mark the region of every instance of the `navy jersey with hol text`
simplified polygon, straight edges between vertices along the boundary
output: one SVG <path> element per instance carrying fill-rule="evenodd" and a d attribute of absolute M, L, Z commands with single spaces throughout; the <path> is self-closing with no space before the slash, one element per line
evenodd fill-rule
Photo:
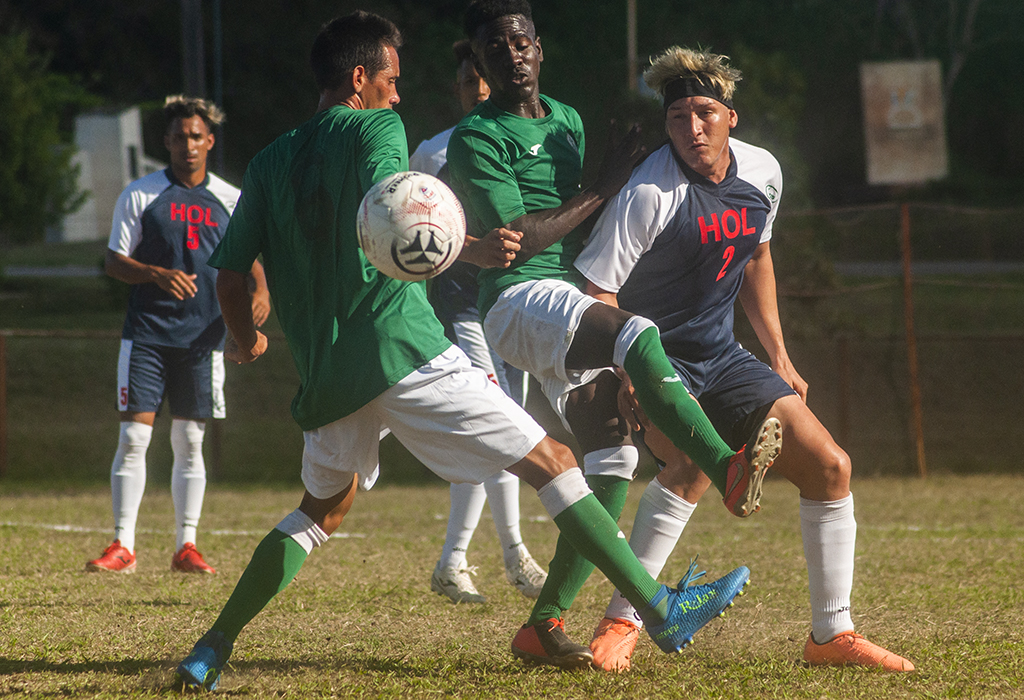
<path fill-rule="evenodd" d="M 770 240 L 782 187 L 781 171 L 775 158 L 765 150 L 730 138 L 731 163 L 724 181 L 716 184 L 693 171 L 676 156 L 669 143 L 654 153 L 635 170 L 629 182 L 605 208 L 575 266 L 594 284 L 607 291 L 617 293 L 620 307 L 656 322 L 668 356 L 698 361 L 714 357 L 733 341 L 733 310 L 746 266 L 760 244 Z"/>
<path fill-rule="evenodd" d="M 122 335 L 124 339 L 172 347 L 217 348 L 223 343 L 225 332 L 215 288 L 217 270 L 206 263 L 223 236 L 239 195 L 239 190 L 211 173 L 202 184 L 192 188 L 181 185 L 169 168 L 136 180 L 121 193 L 115 208 L 108 249 L 143 263 L 194 274 L 197 291 L 195 297 L 178 300 L 154 283 L 136 284 L 132 288 Z"/>

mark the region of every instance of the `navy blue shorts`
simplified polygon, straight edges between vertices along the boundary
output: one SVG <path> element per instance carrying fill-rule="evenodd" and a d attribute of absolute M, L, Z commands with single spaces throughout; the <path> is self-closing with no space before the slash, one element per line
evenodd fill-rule
<path fill-rule="evenodd" d="M 118 367 L 118 386 L 117 403 L 119 411 L 136 413 L 157 412 L 166 396 L 172 417 L 203 421 L 208 418 L 225 418 L 223 352 L 219 350 L 179 348 L 143 343 L 122 339 Z"/>
<path fill-rule="evenodd" d="M 770 368 L 734 341 L 733 345 L 713 359 L 701 362 L 690 362 L 676 358 L 669 358 L 687 389 L 699 402 L 715 428 L 732 449 L 738 450 L 744 445 L 755 427 L 747 420 L 752 417 L 759 423 L 765 419 L 772 404 L 780 398 L 797 393 Z"/>

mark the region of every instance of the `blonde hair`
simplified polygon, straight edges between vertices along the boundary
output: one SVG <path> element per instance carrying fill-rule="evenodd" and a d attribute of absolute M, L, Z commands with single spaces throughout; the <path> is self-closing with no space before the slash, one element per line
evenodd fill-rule
<path fill-rule="evenodd" d="M 203 119 L 207 126 L 211 130 L 225 121 L 225 113 L 211 101 L 195 97 L 188 97 L 179 94 L 167 96 L 164 103 L 163 111 L 169 127 L 175 120 L 197 116 Z"/>
<path fill-rule="evenodd" d="M 664 97 L 666 85 L 679 78 L 695 78 L 703 85 L 713 88 L 724 100 L 731 100 L 736 87 L 736 83 L 742 79 L 740 71 L 728 65 L 729 56 L 714 54 L 704 50 L 695 50 L 677 46 L 673 46 L 651 60 L 651 66 L 644 72 L 643 77 L 647 85 Z"/>

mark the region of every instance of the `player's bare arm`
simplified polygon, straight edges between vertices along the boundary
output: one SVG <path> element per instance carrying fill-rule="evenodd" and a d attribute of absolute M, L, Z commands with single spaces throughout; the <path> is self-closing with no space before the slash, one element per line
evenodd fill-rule
<path fill-rule="evenodd" d="M 266 336 L 256 329 L 253 317 L 247 278 L 245 274 L 226 269 L 220 269 L 217 276 L 217 295 L 224 321 L 229 333 L 229 337 L 225 344 L 224 358 L 239 364 L 246 364 L 254 361 L 266 351 L 268 343 Z"/>
<path fill-rule="evenodd" d="M 179 300 L 194 297 L 197 290 L 195 283 L 196 274 L 190 275 L 180 270 L 169 269 L 153 265 L 147 265 L 115 251 L 109 249 L 106 251 L 104 268 L 106 274 L 128 284 L 137 284 L 154 283 Z"/>
<path fill-rule="evenodd" d="M 739 292 L 739 298 L 745 312 L 759 340 L 769 356 L 772 368 L 781 377 L 806 401 L 808 384 L 797 372 L 790 359 L 785 346 L 778 309 L 775 276 L 769 241 L 760 244 L 745 268 L 744 279 Z"/>
<path fill-rule="evenodd" d="M 603 204 L 617 193 L 628 181 L 633 169 L 644 156 L 646 149 L 640 145 L 640 127 L 636 124 L 621 138 L 616 135 L 613 123 L 604 157 L 595 183 L 559 207 L 524 215 L 509 223 L 508 227 L 522 232 L 521 247 L 518 257 L 521 261 L 526 260 L 555 243 L 581 224 Z"/>
<path fill-rule="evenodd" d="M 520 240 L 523 235 L 519 232 L 502 227 L 493 229 L 481 238 L 466 235 L 463 248 L 458 258 L 461 261 L 468 262 L 483 268 L 507 268 L 516 257 L 520 247 Z"/>
<path fill-rule="evenodd" d="M 250 271 L 251 278 L 255 284 L 252 293 L 251 305 L 253 322 L 256 327 L 261 327 L 269 317 L 271 308 L 269 291 L 263 267 L 258 261 L 254 261 L 253 265 Z"/>

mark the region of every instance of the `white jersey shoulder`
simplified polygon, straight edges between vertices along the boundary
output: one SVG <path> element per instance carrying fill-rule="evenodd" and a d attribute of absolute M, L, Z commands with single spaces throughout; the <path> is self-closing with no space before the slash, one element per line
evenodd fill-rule
<path fill-rule="evenodd" d="M 212 194 L 223 204 L 229 215 L 233 214 L 236 205 L 240 196 L 240 189 L 229 183 L 213 173 L 208 173 L 209 179 L 206 188 Z"/>
<path fill-rule="evenodd" d="M 641 256 L 650 249 L 656 237 L 671 221 L 686 195 L 689 184 L 683 176 L 668 144 L 651 154 L 634 170 L 627 184 L 607 205 L 594 227 L 586 246 L 574 264 L 585 277 L 598 287 L 609 292 L 618 292 Z"/>
<path fill-rule="evenodd" d="M 448 142 L 455 128 L 454 126 L 428 139 L 421 142 L 409 159 L 410 170 L 422 172 L 436 176 L 446 162 L 446 154 Z"/>
<path fill-rule="evenodd" d="M 141 240 L 142 232 L 142 215 L 151 203 L 172 184 L 163 170 L 145 176 L 130 183 L 120 195 L 114 208 L 112 228 L 108 243 L 108 249 L 126 256 L 131 256 Z"/>
<path fill-rule="evenodd" d="M 778 210 L 783 188 L 783 179 L 780 165 L 775 157 L 767 150 L 730 137 L 730 147 L 737 162 L 737 177 L 749 183 L 769 200 L 770 206 L 765 227 L 758 242 L 763 243 L 771 239 L 774 220 Z"/>

